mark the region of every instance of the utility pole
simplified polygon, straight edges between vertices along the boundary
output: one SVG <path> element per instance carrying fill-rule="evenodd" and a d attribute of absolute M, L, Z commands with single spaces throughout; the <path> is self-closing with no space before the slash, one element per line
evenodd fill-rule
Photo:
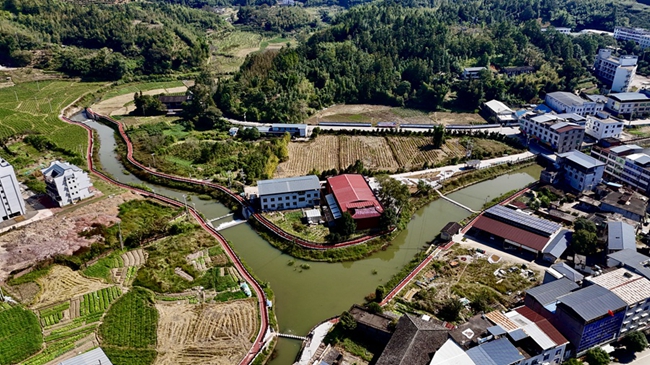
<path fill-rule="evenodd" d="M 16 91 L 14 89 L 15 99 L 16 97 L 16 102 L 20 102 L 19 101 Z"/>
<path fill-rule="evenodd" d="M 184 194 L 182 195 L 184 203 L 186 210 L 186 214 L 188 215 L 187 218 L 189 221 L 189 215 L 188 208 L 186 200 L 186 195 Z"/>
<path fill-rule="evenodd" d="M 121 222 L 118 222 L 118 230 L 120 245 L 122 250 L 124 250 L 122 234 L 121 229 Z"/>
<path fill-rule="evenodd" d="M 151 154 L 154 166 L 155 167 L 156 167 L 155 154 L 156 153 L 153 153 Z"/>
<path fill-rule="evenodd" d="M 37 86 L 39 92 L 40 90 L 40 85 L 38 79 L 37 81 Z"/>

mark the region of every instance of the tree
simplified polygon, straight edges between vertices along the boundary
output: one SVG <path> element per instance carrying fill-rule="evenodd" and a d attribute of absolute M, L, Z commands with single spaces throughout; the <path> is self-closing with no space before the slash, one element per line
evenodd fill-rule
<path fill-rule="evenodd" d="M 370 313 L 378 314 L 383 313 L 383 309 L 378 302 L 372 302 L 368 305 L 368 309 Z"/>
<path fill-rule="evenodd" d="M 578 230 L 573 233 L 572 239 L 572 247 L 575 252 L 582 255 L 591 255 L 595 254 L 598 250 L 597 243 L 597 236 L 595 232 L 591 232 L 586 230 Z"/>
<path fill-rule="evenodd" d="M 583 365 L 583 362 L 575 358 L 571 358 L 568 360 L 563 362 L 562 364 L 567 365 Z"/>
<path fill-rule="evenodd" d="M 376 302 L 380 302 L 383 300 L 386 293 L 386 290 L 384 286 L 380 285 L 376 288 L 375 293 L 375 300 Z"/>
<path fill-rule="evenodd" d="M 433 134 L 433 138 L 432 143 L 434 148 L 438 149 L 441 148 L 445 141 L 445 127 L 440 125 L 434 127 L 432 132 Z"/>
<path fill-rule="evenodd" d="M 134 104 L 136 108 L 136 113 L 139 115 L 146 116 L 163 114 L 166 112 L 166 108 L 164 104 L 159 100 L 157 96 L 148 95 L 144 95 L 140 92 L 134 94 Z"/>
<path fill-rule="evenodd" d="M 345 311 L 341 314 L 340 318 L 340 322 L 343 329 L 347 331 L 351 331 L 355 329 L 357 327 L 357 323 L 353 316 L 347 311 Z"/>
<path fill-rule="evenodd" d="M 337 221 L 338 230 L 342 236 L 347 237 L 351 235 L 356 231 L 357 227 L 355 220 L 349 212 L 344 212 L 341 218 Z"/>
<path fill-rule="evenodd" d="M 648 342 L 646 336 L 642 332 L 638 331 L 633 331 L 626 334 L 623 338 L 621 342 L 627 349 L 628 351 L 639 352 L 643 351 L 648 346 Z"/>
<path fill-rule="evenodd" d="M 248 127 L 246 128 L 239 128 L 239 130 L 237 134 L 241 139 L 246 140 L 255 140 L 260 139 L 261 135 L 259 131 L 256 127 Z"/>
<path fill-rule="evenodd" d="M 449 299 L 438 312 L 438 317 L 446 321 L 451 322 L 457 321 L 460 317 L 460 313 L 463 308 L 462 303 L 457 299 Z"/>
<path fill-rule="evenodd" d="M 393 208 L 398 210 L 407 205 L 410 197 L 410 193 L 407 186 L 401 183 L 401 182 L 386 175 L 381 175 L 376 177 L 377 182 L 380 184 L 381 188 L 378 194 L 381 203 L 385 210 Z"/>
<path fill-rule="evenodd" d="M 382 213 L 379 219 L 379 226 L 382 231 L 388 230 L 397 225 L 398 221 L 399 221 L 399 217 L 394 209 L 390 209 L 386 208 Z"/>
<path fill-rule="evenodd" d="M 427 184 L 426 181 L 422 180 L 419 180 L 417 186 L 418 192 L 424 194 L 424 195 L 428 195 L 431 191 L 432 189 L 431 185 Z"/>
<path fill-rule="evenodd" d="M 610 358 L 608 353 L 598 346 L 587 351 L 585 359 L 590 365 L 608 365 L 610 362 Z"/>
<path fill-rule="evenodd" d="M 592 232 L 596 232 L 597 228 L 594 222 L 588 220 L 582 217 L 578 217 L 574 223 L 574 230 L 578 231 L 579 230 L 584 230 Z"/>

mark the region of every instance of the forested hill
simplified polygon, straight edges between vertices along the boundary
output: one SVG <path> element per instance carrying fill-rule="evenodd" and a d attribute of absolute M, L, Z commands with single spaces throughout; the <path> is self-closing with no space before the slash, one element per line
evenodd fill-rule
<path fill-rule="evenodd" d="M 128 74 L 160 74 L 174 70 L 194 68 L 201 65 L 208 58 L 208 47 L 205 41 L 205 31 L 224 25 L 216 14 L 180 6 L 158 3 L 131 3 L 122 5 L 78 4 L 61 0 L 0 0 L 0 64 L 19 66 L 35 63 L 40 67 L 62 71 L 69 74 L 99 79 L 119 79 Z"/>
<path fill-rule="evenodd" d="M 480 26 L 459 26 L 445 14 L 432 9 L 395 6 L 366 5 L 353 8 L 337 18 L 332 26 L 313 35 L 308 42 L 300 47 L 252 55 L 232 79 L 219 83 L 215 98 L 217 105 L 225 114 L 240 117 L 246 112 L 248 120 L 300 122 L 313 111 L 337 103 L 370 103 L 421 108 L 434 110 L 440 106 L 449 91 L 455 91 L 464 109 L 474 109 L 481 100 L 496 98 L 515 103 L 536 101 L 547 92 L 563 89 L 573 89 L 592 63 L 598 47 L 613 43 L 613 38 L 596 35 L 566 36 L 552 30 L 542 32 L 537 21 L 531 20 L 520 25 L 504 22 Z M 512 78 L 500 78 L 487 71 L 478 81 L 454 82 L 464 66 L 497 66 L 532 65 L 538 70 L 535 74 Z"/>

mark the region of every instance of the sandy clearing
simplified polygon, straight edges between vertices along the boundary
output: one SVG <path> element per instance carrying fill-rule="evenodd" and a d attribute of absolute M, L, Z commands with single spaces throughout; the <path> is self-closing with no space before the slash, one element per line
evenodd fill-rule
<path fill-rule="evenodd" d="M 223 365 L 237 363 L 249 349 L 251 344 L 250 339 L 254 334 L 259 326 L 254 299 L 221 303 L 213 303 L 201 305 L 181 304 L 177 302 L 155 304 L 159 315 L 157 352 L 156 365 L 187 365 L 194 364 Z"/>
<path fill-rule="evenodd" d="M 103 100 L 95 104 L 91 108 L 97 113 L 105 115 L 124 115 L 128 114 L 136 108 L 131 102 L 133 101 L 133 94 L 131 93 L 126 94 Z M 164 93 L 179 93 L 184 92 L 188 89 L 185 85 L 180 87 L 168 88 L 145 91 L 142 94 L 149 95 L 154 95 Z"/>

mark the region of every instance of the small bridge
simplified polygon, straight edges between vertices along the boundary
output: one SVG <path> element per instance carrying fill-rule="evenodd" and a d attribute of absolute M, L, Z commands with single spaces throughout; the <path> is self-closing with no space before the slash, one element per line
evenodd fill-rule
<path fill-rule="evenodd" d="M 478 212 L 464 205 L 449 198 L 445 196 L 437 189 L 434 190 L 440 195 L 440 197 L 449 202 L 472 213 L 478 213 Z"/>
<path fill-rule="evenodd" d="M 277 336 L 280 337 L 292 339 L 303 341 L 307 340 L 307 337 L 300 336 L 294 335 L 289 334 L 277 333 Z"/>

